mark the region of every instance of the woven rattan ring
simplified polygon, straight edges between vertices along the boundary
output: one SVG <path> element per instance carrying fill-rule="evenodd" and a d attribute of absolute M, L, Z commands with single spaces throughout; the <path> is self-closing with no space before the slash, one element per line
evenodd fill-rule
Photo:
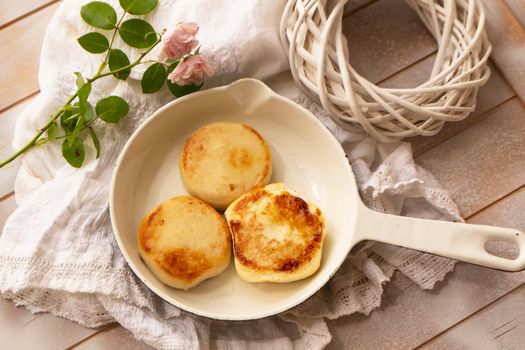
<path fill-rule="evenodd" d="M 302 89 L 320 101 L 324 109 L 339 125 L 348 130 L 365 131 L 378 140 L 385 142 L 394 142 L 406 137 L 418 135 L 432 136 L 440 130 L 446 121 L 460 121 L 475 109 L 477 91 L 488 79 L 490 72 L 487 63 L 491 48 L 484 29 L 485 17 L 484 11 L 478 0 L 405 0 L 408 5 L 415 10 L 425 25 L 435 38 L 439 46 L 429 80 L 414 88 L 382 88 L 370 82 L 353 69 L 349 61 L 347 41 L 342 31 L 342 23 L 344 6 L 348 0 L 288 0 L 281 22 L 281 40 L 289 56 L 291 71 L 294 79 Z"/>

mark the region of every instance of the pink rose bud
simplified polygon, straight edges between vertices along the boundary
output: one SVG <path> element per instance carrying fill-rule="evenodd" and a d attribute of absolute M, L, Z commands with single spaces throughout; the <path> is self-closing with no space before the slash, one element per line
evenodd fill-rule
<path fill-rule="evenodd" d="M 195 37 L 200 27 L 195 23 L 188 23 L 184 22 L 177 25 L 175 27 L 172 31 L 163 37 L 163 44 L 161 52 L 159 56 L 159 61 L 163 61 L 169 58 L 170 59 L 176 60 L 189 53 L 198 46 L 199 42 Z"/>
<path fill-rule="evenodd" d="M 169 74 L 168 78 L 173 83 L 180 86 L 190 85 L 192 84 L 199 85 L 201 84 L 214 73 L 212 68 L 205 57 L 201 55 L 193 55 L 184 60 L 180 62 L 174 70 Z"/>

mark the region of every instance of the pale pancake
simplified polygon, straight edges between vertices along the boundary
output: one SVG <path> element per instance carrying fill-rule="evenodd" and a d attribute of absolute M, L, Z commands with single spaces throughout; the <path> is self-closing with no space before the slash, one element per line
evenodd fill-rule
<path fill-rule="evenodd" d="M 253 128 L 242 124 L 226 122 L 219 122 L 206 125 L 193 133 L 187 140 L 183 148 L 180 158 L 179 165 L 183 181 L 188 192 L 213 206 L 219 210 L 224 210 L 233 201 L 243 194 L 257 188 L 264 186 L 269 182 L 272 172 L 272 163 L 271 154 L 267 143 Z"/>
<path fill-rule="evenodd" d="M 196 198 L 188 196 L 179 196 L 165 201 L 147 215 L 143 220 L 140 226 L 138 236 L 138 249 L 143 260 L 156 277 L 166 285 L 181 289 L 187 289 L 193 287 L 202 281 L 220 273 L 229 265 L 231 258 L 231 239 L 227 225 L 222 216 L 211 206 Z"/>
<path fill-rule="evenodd" d="M 319 267 L 321 259 L 323 243 L 326 231 L 323 217 L 319 208 L 295 195 L 282 184 L 276 183 L 250 192 L 240 197 L 229 206 L 225 214 L 232 236 L 236 269 L 241 278 L 250 282 L 289 282 L 305 278 L 313 274 Z"/>

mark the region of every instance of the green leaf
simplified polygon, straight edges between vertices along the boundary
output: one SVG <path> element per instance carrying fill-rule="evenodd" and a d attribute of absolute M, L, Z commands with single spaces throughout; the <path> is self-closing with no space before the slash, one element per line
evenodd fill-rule
<path fill-rule="evenodd" d="M 66 111 L 77 110 L 78 108 L 78 103 L 74 103 L 73 105 L 64 105 L 66 106 L 62 107 L 62 110 Z"/>
<path fill-rule="evenodd" d="M 115 11 L 109 4 L 102 2 L 98 1 L 94 1 L 87 4 L 81 7 L 81 16 L 85 22 L 94 27 L 107 30 L 115 28 L 117 20 L 117 16 Z"/>
<path fill-rule="evenodd" d="M 159 63 L 154 63 L 146 70 L 142 78 L 141 82 L 142 92 L 145 93 L 152 93 L 157 92 L 161 88 L 165 81 L 167 77 L 167 72 L 163 64 Z"/>
<path fill-rule="evenodd" d="M 98 159 L 100 155 L 100 142 L 94 130 L 90 127 L 87 128 L 87 129 L 90 136 L 93 142 L 93 144 L 96 150 L 96 159 Z"/>
<path fill-rule="evenodd" d="M 77 119 L 79 118 L 78 109 L 74 109 L 70 110 L 67 110 L 62 113 L 60 117 L 60 124 L 62 128 L 66 133 L 70 133 L 74 131 L 75 126 L 77 123 Z"/>
<path fill-rule="evenodd" d="M 146 14 L 150 12 L 155 8 L 157 4 L 157 0 L 119 0 L 121 7 L 127 12 L 134 15 L 142 15 Z"/>
<path fill-rule="evenodd" d="M 85 125 L 84 121 L 84 117 L 81 115 L 79 115 L 79 117 L 77 120 L 76 124 L 70 137 L 70 141 L 72 144 L 77 137 L 84 126 Z"/>
<path fill-rule="evenodd" d="M 118 30 L 121 37 L 123 41 L 132 47 L 137 48 L 147 48 L 153 45 L 157 39 L 157 35 L 154 30 L 152 26 L 147 22 L 143 20 L 139 19 L 130 19 L 123 22 Z"/>
<path fill-rule="evenodd" d="M 82 47 L 87 51 L 91 53 L 98 54 L 105 52 L 109 47 L 109 42 L 107 38 L 103 35 L 99 33 L 95 32 L 91 32 L 80 37 L 77 40 Z"/>
<path fill-rule="evenodd" d="M 84 115 L 84 119 L 85 123 L 86 123 L 92 120 L 95 116 L 94 108 L 93 107 L 90 103 L 86 101 Z"/>
<path fill-rule="evenodd" d="M 179 97 L 198 91 L 199 91 L 202 86 L 203 85 L 193 85 L 195 84 L 185 86 L 181 86 L 174 84 L 169 80 L 167 80 L 167 84 L 169 89 L 174 96 Z"/>
<path fill-rule="evenodd" d="M 125 53 L 119 49 L 111 49 L 109 54 L 109 58 L 108 62 L 110 70 L 113 71 L 120 68 L 124 67 L 130 64 L 129 60 Z M 130 68 L 123 70 L 112 74 L 118 79 L 125 80 L 129 75 L 132 69 Z"/>
<path fill-rule="evenodd" d="M 92 85 L 91 87 L 91 83 L 85 83 L 78 89 L 77 94 L 79 101 L 79 102 L 86 101 L 91 91 Z"/>
<path fill-rule="evenodd" d="M 176 84 L 172 83 L 168 78 L 167 83 L 167 85 L 172 94 L 177 97 L 181 97 L 188 94 L 198 91 L 202 86 L 203 84 L 199 85 L 191 84 L 193 85 L 180 86 Z M 178 63 L 179 62 L 172 64 L 168 69 L 168 74 L 172 72 L 176 67 Z"/>
<path fill-rule="evenodd" d="M 63 141 L 62 148 L 62 155 L 70 165 L 77 168 L 81 167 L 84 161 L 85 155 L 85 151 L 83 143 L 81 139 L 77 137 L 73 138 L 70 136 Z"/>
<path fill-rule="evenodd" d="M 77 88 L 80 89 L 85 83 L 84 79 L 81 73 L 79 72 L 74 72 L 74 73 L 77 77 L 76 82 Z"/>
<path fill-rule="evenodd" d="M 91 91 L 91 83 L 85 83 L 78 91 L 77 93 L 78 97 L 79 115 L 79 120 L 82 127 L 84 123 L 88 108 L 89 108 L 87 99 Z M 78 121 L 77 124 L 78 126 Z"/>
<path fill-rule="evenodd" d="M 115 123 L 125 117 L 129 110 L 129 107 L 126 101 L 120 97 L 116 96 L 109 96 L 98 101 L 95 108 L 97 116 L 104 121 L 111 123 Z"/>
<path fill-rule="evenodd" d="M 47 137 L 49 141 L 54 141 L 52 140 L 56 139 L 57 130 L 57 126 L 55 123 L 51 123 L 47 130 Z"/>
<path fill-rule="evenodd" d="M 48 140 L 45 138 L 41 138 L 39 139 L 35 142 L 35 146 L 39 146 L 45 144 Z"/>

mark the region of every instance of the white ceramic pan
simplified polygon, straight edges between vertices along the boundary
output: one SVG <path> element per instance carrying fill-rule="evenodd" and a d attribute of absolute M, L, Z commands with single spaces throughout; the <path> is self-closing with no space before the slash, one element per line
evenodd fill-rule
<path fill-rule="evenodd" d="M 416 219 L 383 214 L 369 210 L 361 202 L 352 171 L 344 152 L 334 137 L 309 111 L 278 95 L 258 80 L 244 79 L 227 86 L 196 93 L 173 101 L 155 112 L 131 137 L 120 156 L 113 176 L 110 203 L 113 229 L 121 251 L 134 272 L 151 290 L 170 303 L 193 313 L 211 318 L 233 320 L 255 319 L 282 312 L 302 302 L 322 287 L 334 274 L 345 259 L 352 247 L 364 240 L 374 240 L 423 251 L 497 269 L 515 271 L 525 269 L 525 235 L 518 230 L 495 227 Z M 178 160 L 182 145 L 188 136 L 199 127 L 215 121 L 229 121 L 245 123 L 255 128 L 269 142 L 274 162 L 272 182 L 282 182 L 319 206 L 325 215 L 327 226 L 327 233 L 321 266 L 317 273 L 311 277 L 297 282 L 281 284 L 253 284 L 243 281 L 237 276 L 233 264 L 223 273 L 187 291 L 177 290 L 164 285 L 156 279 L 139 257 L 136 244 L 137 228 L 142 217 L 161 202 L 174 196 L 187 193 L 179 175 Z M 486 253 L 484 246 L 489 239 L 516 243 L 520 249 L 519 257 L 513 261 Z"/>

